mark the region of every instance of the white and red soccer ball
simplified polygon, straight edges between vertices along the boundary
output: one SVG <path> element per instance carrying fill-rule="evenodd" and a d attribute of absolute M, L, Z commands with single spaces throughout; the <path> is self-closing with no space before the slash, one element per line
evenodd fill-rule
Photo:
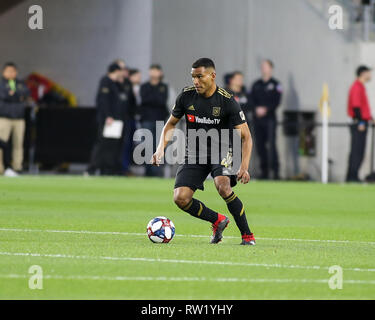
<path fill-rule="evenodd" d="M 147 228 L 147 234 L 150 240 L 155 243 L 166 243 L 170 242 L 173 238 L 175 233 L 175 227 L 172 221 L 165 217 L 162 216 L 154 218 L 148 223 Z"/>

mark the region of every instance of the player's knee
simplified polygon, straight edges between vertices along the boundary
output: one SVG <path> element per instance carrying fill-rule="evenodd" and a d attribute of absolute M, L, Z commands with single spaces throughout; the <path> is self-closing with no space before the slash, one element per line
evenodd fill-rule
<path fill-rule="evenodd" d="M 192 198 L 191 197 L 189 194 L 182 192 L 178 190 L 174 192 L 174 201 L 177 206 L 182 209 L 183 208 L 187 206 L 190 202 Z"/>
<path fill-rule="evenodd" d="M 175 197 L 174 200 L 175 204 L 180 208 L 182 209 L 184 208 L 190 203 L 191 199 L 180 197 Z"/>
<path fill-rule="evenodd" d="M 218 192 L 222 198 L 226 198 L 231 195 L 232 191 L 230 184 L 224 183 L 225 184 L 221 184 L 217 185 L 217 188 Z"/>

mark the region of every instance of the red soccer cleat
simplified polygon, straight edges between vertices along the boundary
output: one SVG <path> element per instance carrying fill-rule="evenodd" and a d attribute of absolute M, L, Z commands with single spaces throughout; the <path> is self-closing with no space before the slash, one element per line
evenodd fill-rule
<path fill-rule="evenodd" d="M 218 213 L 218 218 L 216 222 L 212 224 L 213 235 L 212 235 L 210 243 L 212 244 L 216 244 L 220 242 L 221 241 L 223 237 L 222 234 L 225 228 L 226 228 L 230 221 L 227 217 Z"/>
<path fill-rule="evenodd" d="M 256 241 L 254 237 L 253 233 L 250 233 L 250 235 L 245 235 L 247 234 L 242 235 L 242 240 L 241 245 L 255 245 L 256 243 Z"/>

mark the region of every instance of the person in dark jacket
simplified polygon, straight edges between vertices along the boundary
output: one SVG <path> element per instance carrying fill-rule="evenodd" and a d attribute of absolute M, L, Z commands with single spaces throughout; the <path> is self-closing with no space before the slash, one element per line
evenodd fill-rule
<path fill-rule="evenodd" d="M 4 65 L 2 76 L 0 83 L 0 174 L 4 173 L 3 154 L 3 148 L 9 140 L 10 136 L 12 136 L 12 169 L 8 168 L 5 172 L 6 175 L 16 176 L 18 172 L 22 171 L 23 157 L 23 146 L 25 127 L 25 121 L 24 117 L 27 101 L 30 95 L 29 91 L 25 83 L 17 78 L 18 72 L 17 67 L 14 63 L 10 62 Z"/>
<path fill-rule="evenodd" d="M 279 166 L 278 155 L 276 145 L 276 125 L 277 127 L 276 110 L 281 101 L 282 92 L 281 83 L 272 76 L 274 67 L 273 62 L 269 60 L 264 60 L 261 65 L 262 78 L 253 83 L 249 96 L 252 105 L 253 119 L 255 138 L 255 142 L 258 154 L 260 158 L 261 172 L 261 179 L 268 179 L 270 168 L 273 172 L 273 178 L 277 180 L 279 179 Z"/>
<path fill-rule="evenodd" d="M 136 113 L 136 99 L 133 90 L 133 86 L 129 79 L 129 71 L 126 66 L 125 61 L 121 59 L 115 61 L 120 67 L 122 71 L 121 75 L 117 83 L 119 88 L 120 96 L 120 102 L 122 107 L 123 113 L 124 128 L 123 133 L 123 143 L 121 153 L 120 165 L 120 169 L 121 173 L 127 175 L 131 175 L 129 168 L 132 161 L 133 141 L 133 136 L 136 129 L 135 115 Z"/>
<path fill-rule="evenodd" d="M 160 65 L 154 64 L 149 69 L 149 81 L 143 84 L 140 89 L 141 105 L 139 109 L 141 124 L 142 128 L 150 130 L 152 133 L 154 138 L 153 145 L 154 152 L 158 143 L 156 137 L 156 121 L 165 121 L 169 114 L 169 110 L 167 105 L 169 90 L 168 85 L 162 81 L 163 77 L 163 72 Z M 146 176 L 162 176 L 163 172 L 163 168 L 149 165 L 146 165 Z"/>
<path fill-rule="evenodd" d="M 108 68 L 108 73 L 100 81 L 96 99 L 97 114 L 98 134 L 98 139 L 96 144 L 93 149 L 89 166 L 87 170 L 87 174 L 95 174 L 96 169 L 100 169 L 100 174 L 107 175 L 114 175 L 119 173 L 119 162 L 122 143 L 122 139 L 108 138 L 103 137 L 103 130 L 105 125 L 111 125 L 114 120 L 123 120 L 123 116 L 124 112 L 121 103 L 118 82 L 122 73 L 121 67 L 116 63 L 112 63 Z"/>

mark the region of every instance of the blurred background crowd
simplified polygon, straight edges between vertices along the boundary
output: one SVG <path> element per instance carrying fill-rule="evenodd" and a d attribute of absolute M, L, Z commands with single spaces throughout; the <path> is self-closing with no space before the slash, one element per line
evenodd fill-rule
<path fill-rule="evenodd" d="M 110 63 L 104 76 L 100 79 L 96 95 L 96 125 L 97 137 L 92 149 L 88 167 L 84 175 L 136 175 L 131 169 L 133 163 L 134 135 L 137 128 L 142 128 L 150 130 L 154 138 L 153 147 L 157 145 L 158 134 L 156 130 L 156 121 L 164 121 L 168 118 L 176 96 L 176 91 L 167 83 L 163 80 L 164 76 L 162 66 L 158 64 L 153 64 L 148 68 L 147 81 L 142 82 L 141 70 L 128 67 L 123 59 L 118 59 Z M 279 179 L 278 158 L 276 144 L 276 109 L 280 105 L 282 94 L 282 86 L 273 76 L 274 63 L 270 60 L 263 60 L 260 66 L 260 77 L 250 86 L 245 86 L 243 73 L 237 70 L 225 74 L 223 81 L 226 90 L 232 94 L 245 112 L 250 127 L 255 130 L 257 151 L 260 157 L 261 179 L 269 179 L 271 173 L 274 179 Z M 8 176 L 15 176 L 23 172 L 23 140 L 25 132 L 25 109 L 29 106 L 36 107 L 44 102 L 46 93 L 41 94 L 35 99 L 30 95 L 36 85 L 36 80 L 26 82 L 19 79 L 17 65 L 11 61 L 3 66 L 2 91 L 0 103 L 0 142 L 2 147 L 0 165 L 0 172 Z M 121 137 L 117 139 L 103 137 L 103 129 L 106 124 L 110 124 L 119 119 L 124 123 Z M 168 176 L 163 167 L 158 168 L 147 164 L 140 174 L 148 176 Z M 55 101 L 51 96 L 49 103 Z M 62 98 L 56 98 L 55 104 Z"/>

